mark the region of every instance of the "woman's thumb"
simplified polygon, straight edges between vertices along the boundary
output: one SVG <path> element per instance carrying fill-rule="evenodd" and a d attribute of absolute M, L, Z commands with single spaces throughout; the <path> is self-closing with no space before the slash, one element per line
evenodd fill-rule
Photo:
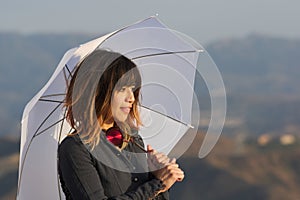
<path fill-rule="evenodd" d="M 153 152 L 153 150 L 152 146 L 148 144 L 147 147 L 147 151 L 149 152 Z"/>

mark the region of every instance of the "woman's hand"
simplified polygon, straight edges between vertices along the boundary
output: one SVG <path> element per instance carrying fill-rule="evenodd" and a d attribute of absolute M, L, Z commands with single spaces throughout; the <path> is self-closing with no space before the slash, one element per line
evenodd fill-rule
<path fill-rule="evenodd" d="M 170 163 L 170 158 L 164 154 L 155 150 L 149 145 L 147 145 L 148 159 L 148 164 L 150 171 L 155 171 L 160 169 L 164 167 Z"/>
<path fill-rule="evenodd" d="M 162 153 L 156 151 L 149 145 L 147 146 L 148 154 L 148 163 L 149 167 L 153 174 L 156 178 L 162 181 L 165 186 L 164 190 L 163 190 L 159 192 L 163 192 L 167 190 L 177 181 L 182 181 L 184 177 L 184 172 L 180 169 L 178 164 L 176 163 L 176 159 L 174 158 L 171 160 L 169 157 Z"/>

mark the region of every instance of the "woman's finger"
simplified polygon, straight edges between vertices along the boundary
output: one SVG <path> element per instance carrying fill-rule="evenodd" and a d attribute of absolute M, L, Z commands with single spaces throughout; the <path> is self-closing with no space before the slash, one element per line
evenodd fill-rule
<path fill-rule="evenodd" d="M 152 146 L 151 145 L 147 145 L 147 152 L 150 154 L 156 153 L 156 150 L 152 148 Z"/>
<path fill-rule="evenodd" d="M 162 153 L 158 153 L 156 154 L 155 154 L 154 158 L 157 160 L 155 161 L 161 164 L 165 164 L 169 163 L 170 160 L 169 157 Z"/>
<path fill-rule="evenodd" d="M 175 164 L 176 162 L 176 158 L 172 158 L 170 162 L 170 163 Z"/>

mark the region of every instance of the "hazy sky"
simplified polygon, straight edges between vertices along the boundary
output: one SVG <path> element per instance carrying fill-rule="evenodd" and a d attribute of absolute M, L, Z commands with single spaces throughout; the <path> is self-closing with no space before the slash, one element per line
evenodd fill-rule
<path fill-rule="evenodd" d="M 300 0 L 147 0 L 81 0 L 28 0 L 24 1 L 20 0 L 7 0 L 1 2 L 0 13 L 0 31 L 15 31 L 23 33 L 48 32 L 79 32 L 96 34 L 100 34 L 118 29 L 152 15 L 158 13 L 161 20 L 171 28 L 184 33 L 192 37 L 201 43 L 206 43 L 220 38 L 235 37 L 241 37 L 251 33 L 258 33 L 284 37 L 300 38 Z"/>

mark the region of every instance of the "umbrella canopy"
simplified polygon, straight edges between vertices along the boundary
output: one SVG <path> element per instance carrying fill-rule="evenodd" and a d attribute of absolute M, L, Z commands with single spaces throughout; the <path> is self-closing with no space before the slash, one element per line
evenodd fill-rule
<path fill-rule="evenodd" d="M 184 134 L 192 127 L 198 127 L 199 118 L 197 96 L 194 92 L 195 86 L 195 78 L 197 74 L 197 63 L 199 55 L 203 53 L 203 48 L 187 40 L 181 35 L 169 29 L 154 16 L 91 41 L 76 48 L 67 51 L 49 81 L 33 99 L 26 106 L 23 114 L 20 153 L 18 189 L 18 199 L 60 199 L 64 196 L 61 190 L 57 170 L 57 146 L 72 129 L 65 119 L 66 110 L 63 105 L 67 85 L 76 65 L 97 48 L 105 49 L 120 53 L 131 59 L 138 66 L 142 79 L 142 89 L 141 114 L 143 125 L 140 132 L 146 144 L 150 144 L 157 150 L 168 154 Z"/>

